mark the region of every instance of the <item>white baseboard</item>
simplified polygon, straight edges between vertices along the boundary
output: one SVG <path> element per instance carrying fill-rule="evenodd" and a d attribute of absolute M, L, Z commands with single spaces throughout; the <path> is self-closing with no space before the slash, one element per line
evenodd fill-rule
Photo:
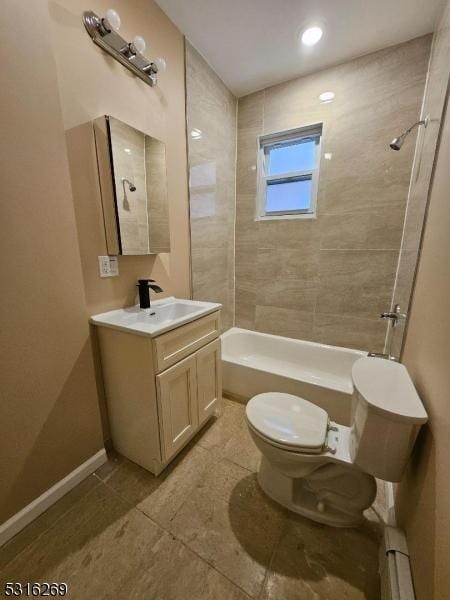
<path fill-rule="evenodd" d="M 0 547 L 4 544 L 32 521 L 44 512 L 52 505 L 71 490 L 79 483 L 86 478 L 107 461 L 106 449 L 102 449 L 94 455 L 41 495 L 5 522 L 0 525 Z"/>

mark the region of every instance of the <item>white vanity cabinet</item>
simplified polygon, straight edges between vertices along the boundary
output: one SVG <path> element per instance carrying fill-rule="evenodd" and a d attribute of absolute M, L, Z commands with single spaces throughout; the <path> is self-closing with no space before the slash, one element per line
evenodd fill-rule
<path fill-rule="evenodd" d="M 215 311 L 156 336 L 145 335 L 141 333 L 109 326 L 98 326 L 98 334 L 106 399 L 113 444 L 117 451 L 157 475 L 161 471 L 220 407 L 222 390 L 221 371 L 219 311 Z M 101 325 L 94 317 L 91 322 Z"/>
<path fill-rule="evenodd" d="M 157 388 L 158 408 L 160 412 L 160 432 L 164 456 L 166 460 L 174 456 L 219 407 L 221 395 L 221 383 L 220 340 L 216 339 L 190 356 L 157 375 Z"/>

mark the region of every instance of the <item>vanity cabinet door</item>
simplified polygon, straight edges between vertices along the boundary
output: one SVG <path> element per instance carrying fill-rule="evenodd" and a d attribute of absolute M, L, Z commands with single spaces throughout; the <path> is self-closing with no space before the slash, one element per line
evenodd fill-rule
<path fill-rule="evenodd" d="M 179 450 L 194 433 L 198 426 L 196 367 L 196 359 L 194 355 L 176 364 L 157 376 L 157 390 L 162 442 L 162 449 L 164 456 L 164 460 L 167 460 Z"/>
<path fill-rule="evenodd" d="M 195 355 L 197 363 L 197 385 L 198 407 L 198 415 L 199 425 L 203 424 L 213 413 L 220 406 L 222 392 L 221 371 L 221 350 L 220 339 L 218 339 L 200 349 Z"/>

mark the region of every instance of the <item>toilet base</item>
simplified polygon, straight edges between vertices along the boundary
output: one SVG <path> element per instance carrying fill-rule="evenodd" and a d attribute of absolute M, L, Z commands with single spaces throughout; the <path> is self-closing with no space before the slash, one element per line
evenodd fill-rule
<path fill-rule="evenodd" d="M 376 495 L 376 482 L 372 476 L 358 470 L 340 468 L 336 465 L 328 465 L 311 473 L 309 477 L 299 478 L 292 478 L 285 475 L 272 466 L 263 455 L 258 473 L 258 482 L 265 493 L 272 499 L 292 511 L 317 522 L 336 527 L 354 527 L 360 525 L 364 519 L 363 511 L 371 505 Z M 351 493 L 344 493 L 349 489 Z"/>

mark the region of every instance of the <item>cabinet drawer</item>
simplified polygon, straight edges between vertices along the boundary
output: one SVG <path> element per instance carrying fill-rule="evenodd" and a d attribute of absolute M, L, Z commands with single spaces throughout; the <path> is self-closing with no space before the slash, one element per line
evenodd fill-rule
<path fill-rule="evenodd" d="M 157 372 L 160 372 L 176 363 L 214 339 L 219 336 L 220 327 L 219 318 L 219 312 L 218 311 L 202 318 L 161 335 L 153 340 L 156 366 Z"/>

